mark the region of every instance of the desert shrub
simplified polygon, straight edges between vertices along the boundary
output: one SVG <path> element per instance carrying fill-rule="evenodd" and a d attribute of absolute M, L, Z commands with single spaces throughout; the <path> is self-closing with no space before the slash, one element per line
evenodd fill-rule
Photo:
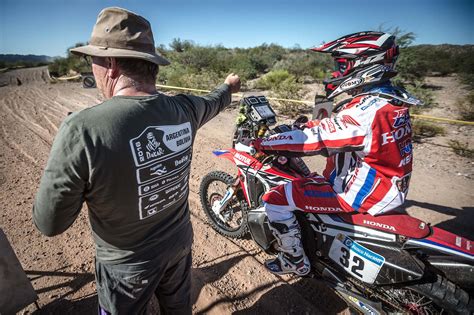
<path fill-rule="evenodd" d="M 461 142 L 457 140 L 450 140 L 448 144 L 450 147 L 454 152 L 456 154 L 460 156 L 471 158 L 474 158 L 474 150 L 470 149 L 469 148 L 468 142 L 464 143 Z"/>
<path fill-rule="evenodd" d="M 471 56 L 474 54 L 474 45 L 418 45 L 408 47 L 401 49 L 399 58 L 397 64 L 397 69 L 404 80 L 411 82 L 428 74 L 446 75 L 453 73 L 457 73 L 469 75 L 474 73 L 474 60 Z"/>
<path fill-rule="evenodd" d="M 468 86 L 472 91 L 474 88 L 474 72 L 470 73 L 459 73 L 459 77 L 462 83 L 468 85 Z"/>
<path fill-rule="evenodd" d="M 445 133 L 445 129 L 441 126 L 421 120 L 417 119 L 413 119 L 412 122 L 412 127 L 414 138 L 417 140 L 428 137 L 433 137 L 437 135 L 444 135 Z"/>
<path fill-rule="evenodd" d="M 284 99 L 300 99 L 303 95 L 302 89 L 303 87 L 301 83 L 297 82 L 296 77 L 285 70 L 274 70 L 265 75 L 257 81 L 256 86 L 263 89 L 270 90 L 270 96 L 272 97 Z M 281 114 L 292 116 L 297 115 L 300 111 L 301 107 L 299 103 L 288 101 L 275 101 L 273 102 L 279 109 Z"/>
<path fill-rule="evenodd" d="M 405 87 L 407 91 L 415 96 L 419 99 L 423 101 L 424 105 L 422 107 L 418 107 L 414 108 L 415 111 L 419 111 L 428 108 L 432 107 L 437 104 L 435 104 L 433 93 L 431 90 L 424 88 L 424 80 L 416 80 L 413 85 L 406 85 Z"/>
<path fill-rule="evenodd" d="M 268 71 L 273 68 L 274 64 L 281 60 L 288 51 L 284 48 L 275 44 L 268 44 L 264 43 L 262 45 L 248 49 L 244 52 L 257 72 L 264 73 Z"/>
<path fill-rule="evenodd" d="M 469 121 L 474 121 L 474 91 L 471 91 L 468 95 L 459 101 L 458 102 L 458 107 L 460 114 L 461 119 L 463 119 Z"/>
<path fill-rule="evenodd" d="M 230 58 L 228 65 L 228 69 L 223 68 L 221 73 L 226 74 L 233 72 L 239 75 L 242 81 L 246 81 L 257 77 L 258 73 L 254 66 L 253 66 L 251 62 L 245 55 L 241 54 L 235 54 Z"/>
<path fill-rule="evenodd" d="M 59 76 L 66 75 L 72 70 L 79 73 L 86 72 L 91 72 L 92 70 L 85 60 L 80 56 L 75 55 L 69 52 L 69 49 L 85 45 L 84 43 L 78 43 L 73 46 L 67 49 L 67 58 L 59 58 L 49 65 L 48 68 L 50 72 L 59 75 Z"/>
<path fill-rule="evenodd" d="M 179 38 L 174 38 L 170 44 L 169 45 L 171 49 L 177 52 L 183 52 L 187 50 L 188 50 L 194 46 L 194 44 L 192 41 L 188 40 L 182 40 Z"/>
<path fill-rule="evenodd" d="M 214 72 L 210 71 L 206 72 L 195 72 L 191 71 L 184 66 L 178 63 L 174 63 L 168 66 L 160 68 L 160 71 L 158 75 L 158 82 L 161 84 L 166 84 L 166 85 L 183 87 L 201 89 L 210 89 L 214 88 L 218 84 L 223 82 L 224 78 L 220 76 Z"/>
<path fill-rule="evenodd" d="M 279 89 L 281 84 L 286 80 L 290 79 L 296 81 L 296 80 L 295 76 L 290 74 L 287 70 L 275 70 L 266 74 L 259 79 L 256 83 L 256 87 L 260 89 L 270 90 L 274 90 L 275 91 Z"/>
<path fill-rule="evenodd" d="M 420 58 L 416 55 L 416 52 L 409 49 L 403 49 L 400 54 L 396 65 L 396 69 L 398 72 L 397 81 L 403 83 L 413 84 L 413 83 L 422 79 L 428 72 L 428 68 L 424 60 Z"/>
<path fill-rule="evenodd" d="M 181 64 L 173 62 L 169 65 L 164 67 L 160 67 L 159 70 L 157 81 L 161 84 L 176 86 L 182 86 L 183 82 L 182 81 L 184 77 L 190 73 L 186 68 L 186 67 Z"/>
<path fill-rule="evenodd" d="M 277 90 L 272 90 L 270 96 L 283 99 L 293 99 L 300 100 L 303 96 L 301 83 L 298 83 L 295 78 L 290 77 L 282 82 Z M 300 114 L 302 108 L 302 104 L 289 101 L 274 101 L 275 105 L 279 108 L 281 114 L 288 115 L 292 117 L 297 116 Z"/>
<path fill-rule="evenodd" d="M 273 68 L 275 70 L 287 70 L 291 74 L 292 74 L 299 80 L 306 76 L 310 76 L 315 79 L 320 79 L 325 77 L 327 70 L 333 68 L 333 62 L 330 56 L 309 51 L 299 50 L 301 51 L 296 51 L 286 56 L 281 60 L 276 63 Z"/>
<path fill-rule="evenodd" d="M 182 84 L 181 86 L 185 87 L 189 87 L 199 89 L 204 89 L 204 90 L 213 88 L 224 81 L 224 78 L 220 77 L 220 76 L 213 72 L 202 72 L 204 73 L 193 74 L 193 73 L 183 76 L 181 80 Z"/>

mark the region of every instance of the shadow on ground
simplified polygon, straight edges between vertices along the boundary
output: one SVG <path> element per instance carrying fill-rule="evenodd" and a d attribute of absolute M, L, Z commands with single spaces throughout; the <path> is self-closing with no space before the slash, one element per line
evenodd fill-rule
<path fill-rule="evenodd" d="M 90 296 L 84 297 L 79 300 L 70 300 L 66 299 L 94 280 L 94 275 L 91 273 L 83 273 L 65 272 L 59 271 L 68 267 L 66 266 L 62 268 L 54 271 L 47 271 L 27 270 L 25 271 L 31 282 L 44 276 L 55 277 L 67 277 L 71 279 L 58 284 L 36 290 L 37 294 L 46 294 L 52 291 L 63 288 L 67 290 L 66 293 L 62 293 L 60 298 L 54 300 L 44 305 L 40 305 L 40 309 L 32 313 L 35 314 L 56 314 L 66 312 L 70 314 L 93 314 L 97 312 L 97 298 L 96 293 Z"/>
<path fill-rule="evenodd" d="M 445 206 L 435 204 L 426 202 L 421 202 L 414 200 L 406 200 L 403 206 L 399 208 L 399 210 L 406 213 L 406 209 L 415 206 L 423 209 L 427 209 L 433 211 L 447 215 L 454 216 L 453 218 L 434 225 L 440 228 L 446 230 L 450 232 L 467 238 L 474 241 L 474 229 L 472 226 L 472 222 L 474 222 L 474 207 L 468 207 L 456 208 Z"/>
<path fill-rule="evenodd" d="M 216 306 L 228 304 L 239 305 L 240 310 L 231 314 L 333 314 L 343 312 L 348 306 L 334 293 L 322 281 L 310 278 L 300 278 L 291 283 L 275 281 L 261 285 L 249 291 L 229 297 L 222 297 L 212 302 L 208 305 L 201 309 L 195 314 L 206 314 L 216 310 Z M 216 264 L 210 265 L 206 267 L 193 269 L 194 280 L 192 298 L 195 303 L 202 289 L 205 284 L 215 282 L 225 275 L 230 269 L 242 259 L 252 254 L 242 251 L 242 254 L 235 256 Z M 251 296 L 260 294 L 261 292 L 265 292 L 254 303 L 246 307 L 242 306 L 250 303 L 248 299 L 253 300 Z M 297 295 L 299 296 L 293 299 L 290 297 Z"/>

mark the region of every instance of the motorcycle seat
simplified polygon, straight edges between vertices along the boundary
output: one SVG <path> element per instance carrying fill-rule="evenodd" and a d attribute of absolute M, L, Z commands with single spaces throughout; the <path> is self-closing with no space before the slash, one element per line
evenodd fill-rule
<path fill-rule="evenodd" d="M 431 230 L 428 224 L 407 214 L 396 213 L 380 215 L 375 217 L 369 214 L 363 213 L 357 213 L 353 214 L 339 214 L 339 217 L 347 223 L 359 226 L 369 227 L 375 229 L 390 233 L 402 235 L 411 238 L 416 238 L 418 239 L 427 237 L 430 234 Z"/>

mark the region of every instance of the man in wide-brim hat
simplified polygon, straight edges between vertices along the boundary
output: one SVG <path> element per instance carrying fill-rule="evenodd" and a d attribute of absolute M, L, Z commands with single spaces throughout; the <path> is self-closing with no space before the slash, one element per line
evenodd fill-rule
<path fill-rule="evenodd" d="M 168 61 L 156 53 L 150 23 L 141 16 L 120 8 L 106 8 L 99 15 L 88 45 L 71 49 L 72 53 L 91 57 L 93 72 L 99 89 L 107 100 L 102 103 L 68 116 L 62 124 L 54 141 L 48 162 L 34 203 L 33 216 L 35 224 L 42 233 L 52 236 L 62 233 L 73 223 L 79 213 L 84 201 L 87 203 L 91 228 L 96 247 L 96 277 L 100 314 L 143 314 L 153 293 L 157 295 L 162 313 L 190 314 L 192 309 L 190 294 L 190 279 L 192 232 L 188 201 L 188 185 L 193 142 L 198 129 L 231 103 L 231 94 L 240 90 L 240 81 L 237 75 L 230 74 L 223 84 L 204 97 L 188 95 L 167 96 L 156 91 L 155 83 L 159 65 L 168 65 Z"/>

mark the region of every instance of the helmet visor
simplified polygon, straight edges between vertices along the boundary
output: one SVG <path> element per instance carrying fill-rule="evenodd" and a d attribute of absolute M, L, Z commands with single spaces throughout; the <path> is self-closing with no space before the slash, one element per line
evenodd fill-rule
<path fill-rule="evenodd" d="M 336 58 L 335 61 L 335 72 L 339 72 L 342 77 L 346 71 L 348 66 L 347 59 L 341 58 Z"/>

